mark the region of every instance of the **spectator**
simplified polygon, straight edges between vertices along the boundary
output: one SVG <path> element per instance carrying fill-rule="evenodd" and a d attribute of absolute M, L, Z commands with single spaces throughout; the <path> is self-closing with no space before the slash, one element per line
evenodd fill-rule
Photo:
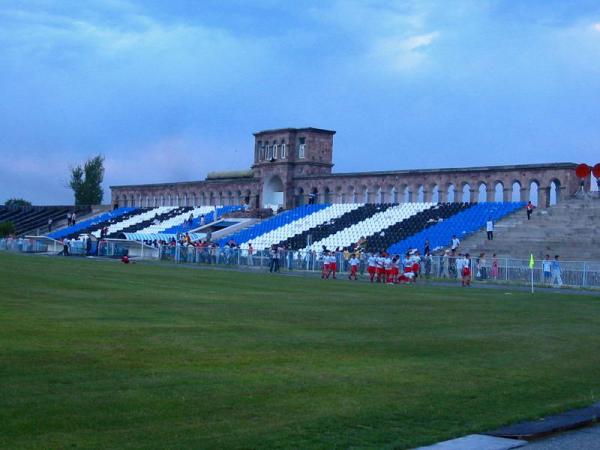
<path fill-rule="evenodd" d="M 71 215 L 71 225 L 73 225 L 73 227 L 76 223 L 76 214 L 74 211 Z"/>
<path fill-rule="evenodd" d="M 70 242 L 68 238 L 65 238 L 63 241 L 63 255 L 65 256 L 69 256 L 69 248 Z"/>
<path fill-rule="evenodd" d="M 249 242 L 248 245 L 247 256 L 247 260 L 248 266 L 253 266 L 254 264 L 253 256 L 254 250 L 251 242 Z"/>
<path fill-rule="evenodd" d="M 531 201 L 528 201 L 527 206 L 526 204 L 527 219 L 530 220 L 534 207 L 534 206 Z"/>
<path fill-rule="evenodd" d="M 455 234 L 454 236 L 453 234 L 451 241 L 451 248 L 452 252 L 456 252 L 458 249 L 460 245 L 460 241 Z"/>
<path fill-rule="evenodd" d="M 487 239 L 489 240 L 493 240 L 493 238 L 494 224 L 492 219 L 493 218 L 489 217 L 486 223 Z"/>
<path fill-rule="evenodd" d="M 478 278 L 482 280 L 486 280 L 487 278 L 487 267 L 486 262 L 485 253 L 481 253 L 479 257 L 477 265 L 478 272 Z"/>
<path fill-rule="evenodd" d="M 552 263 L 550 259 L 550 255 L 546 254 L 544 259 L 542 262 L 543 280 L 544 284 L 548 284 L 550 281 L 552 277 L 552 268 L 551 270 Z"/>
<path fill-rule="evenodd" d="M 50 216 L 48 219 L 48 232 L 50 233 L 52 230 L 53 219 Z"/>
<path fill-rule="evenodd" d="M 470 259 L 470 255 L 467 253 L 464 257 L 462 264 L 461 272 L 462 276 L 462 281 L 461 283 L 463 287 L 470 287 L 471 283 L 471 274 Z"/>
<path fill-rule="evenodd" d="M 558 286 L 558 287 L 562 287 L 561 269 L 559 261 L 559 255 L 555 255 L 554 260 L 551 264 L 551 268 L 552 278 L 551 282 L 552 286 L 555 286 L 555 281 Z"/>
<path fill-rule="evenodd" d="M 448 278 L 450 277 L 449 271 L 450 261 L 450 252 L 449 250 L 445 250 L 443 255 L 440 259 L 439 277 Z"/>
<path fill-rule="evenodd" d="M 497 279 L 499 275 L 499 266 L 498 259 L 496 253 L 494 253 L 492 257 L 491 277 L 494 279 Z"/>
<path fill-rule="evenodd" d="M 432 264 L 432 256 L 429 250 L 430 249 L 428 249 L 425 254 L 423 260 L 424 260 L 424 264 L 425 274 L 426 278 L 429 279 L 431 274 Z M 428 240 L 427 243 L 426 245 L 428 245 Z"/>
<path fill-rule="evenodd" d="M 430 253 L 430 243 L 428 239 L 426 239 L 424 245 L 424 255 L 428 255 L 426 254 Z"/>

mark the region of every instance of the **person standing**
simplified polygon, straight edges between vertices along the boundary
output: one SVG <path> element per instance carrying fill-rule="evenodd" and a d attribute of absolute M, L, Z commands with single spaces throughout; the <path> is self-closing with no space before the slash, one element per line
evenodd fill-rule
<path fill-rule="evenodd" d="M 432 256 L 429 250 L 428 249 L 424 256 L 424 262 L 425 276 L 428 280 L 430 278 L 432 266 Z"/>
<path fill-rule="evenodd" d="M 562 287 L 561 269 L 559 261 L 559 255 L 555 255 L 554 259 L 551 264 L 551 269 L 552 279 L 551 283 L 554 287 L 555 281 L 559 288 Z"/>
<path fill-rule="evenodd" d="M 464 287 L 470 287 L 471 283 L 471 274 L 470 259 L 470 255 L 467 253 L 464 257 L 461 270 L 462 278 L 461 283 L 463 288 Z"/>
<path fill-rule="evenodd" d="M 426 239 L 424 245 L 424 250 L 423 254 L 426 255 L 430 253 L 430 243 L 428 239 Z"/>
<path fill-rule="evenodd" d="M 70 242 L 68 238 L 65 238 L 63 241 L 63 255 L 65 256 L 69 256 L 69 248 Z"/>
<path fill-rule="evenodd" d="M 354 280 L 357 280 L 357 275 L 359 263 L 359 261 L 356 256 L 356 255 L 353 254 L 349 260 L 350 272 L 348 279 L 351 280 L 354 278 Z"/>
<path fill-rule="evenodd" d="M 530 220 L 534 207 L 531 201 L 528 201 L 527 206 L 526 204 L 527 219 Z"/>
<path fill-rule="evenodd" d="M 497 279 L 499 275 L 499 264 L 498 259 L 496 253 L 494 253 L 492 257 L 492 262 L 491 275 L 493 279 Z"/>
<path fill-rule="evenodd" d="M 460 241 L 456 235 L 454 235 L 452 236 L 451 245 L 451 249 L 453 253 L 457 251 L 460 245 Z"/>
<path fill-rule="evenodd" d="M 480 280 L 486 280 L 487 278 L 487 266 L 486 262 L 485 253 L 481 253 L 479 257 L 477 266 L 478 272 L 478 276 Z"/>
<path fill-rule="evenodd" d="M 71 213 L 67 212 L 66 216 L 67 220 L 68 227 L 72 225 L 71 220 Z"/>
<path fill-rule="evenodd" d="M 48 219 L 48 232 L 50 233 L 52 230 L 53 219 L 50 216 Z"/>
<path fill-rule="evenodd" d="M 552 277 L 552 263 L 550 259 L 550 255 L 546 253 L 544 260 L 543 259 L 542 264 L 543 278 L 544 284 L 548 284 Z"/>
<path fill-rule="evenodd" d="M 71 216 L 71 223 L 73 226 L 76 225 L 76 214 L 74 211 Z"/>
<path fill-rule="evenodd" d="M 253 266 L 254 264 L 253 256 L 254 250 L 252 246 L 252 245 L 251 241 L 248 245 L 247 256 L 247 260 L 248 266 Z"/>
<path fill-rule="evenodd" d="M 493 222 L 491 216 L 486 223 L 487 239 L 489 240 L 493 240 L 494 223 Z"/>
<path fill-rule="evenodd" d="M 443 278 L 448 278 L 450 277 L 449 273 L 450 257 L 450 251 L 446 249 L 444 252 L 444 254 L 440 259 L 440 265 L 439 276 Z"/>

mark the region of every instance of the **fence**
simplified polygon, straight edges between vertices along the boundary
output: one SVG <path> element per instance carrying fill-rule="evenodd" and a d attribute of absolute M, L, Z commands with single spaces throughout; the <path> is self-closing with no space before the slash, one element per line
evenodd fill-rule
<path fill-rule="evenodd" d="M 161 246 L 159 256 L 161 260 L 177 263 L 200 264 L 228 266 L 241 266 L 270 269 L 276 264 L 280 271 L 299 271 L 322 272 L 322 256 L 313 251 L 281 251 L 275 263 L 269 251 L 261 251 L 249 256 L 246 250 L 211 247 L 201 248 L 181 246 Z M 469 262 L 475 280 L 485 282 L 497 282 L 530 283 L 532 271 L 529 267 L 529 260 L 507 258 L 485 259 L 471 258 Z M 585 287 L 600 287 L 600 263 L 580 261 L 561 261 L 559 271 L 560 281 L 564 286 Z M 447 279 L 459 278 L 456 257 L 432 256 L 430 263 L 422 261 L 420 265 L 420 275 L 424 277 Z M 550 285 L 553 273 L 544 274 L 541 261 L 535 261 L 533 272 L 533 280 L 536 285 Z M 338 270 L 341 275 L 347 275 L 350 269 L 348 261 L 340 251 L 336 256 Z M 366 253 L 360 257 L 359 273 L 364 276 L 367 268 Z M 559 284 L 557 278 L 554 284 Z"/>
<path fill-rule="evenodd" d="M 267 270 L 276 268 L 281 271 L 321 272 L 322 268 L 322 258 L 319 253 L 312 251 L 279 251 L 276 263 L 268 251 L 259 251 L 249 256 L 246 250 L 224 247 L 164 246 L 156 248 L 131 241 L 110 240 L 99 242 L 93 254 L 102 257 L 119 257 L 127 252 L 130 256 L 146 258 L 158 258 L 163 261 L 192 264 L 233 267 L 237 266 Z M 486 259 L 471 258 L 470 263 L 474 280 L 484 282 L 503 282 L 527 284 L 531 282 L 532 271 L 529 267 L 529 260 L 508 258 Z M 566 286 L 600 288 L 600 262 L 572 261 L 561 261 L 559 272 L 562 284 Z M 56 241 L 31 238 L 0 239 L 0 250 L 31 253 L 62 254 L 62 244 Z M 433 256 L 430 261 L 425 260 L 420 263 L 420 275 L 425 278 L 458 279 L 457 260 L 451 257 Z M 533 280 L 536 285 L 551 285 L 552 275 L 544 274 L 541 260 L 534 263 Z M 336 257 L 339 275 L 347 275 L 350 269 L 347 260 L 342 252 L 337 252 Z M 82 242 L 73 242 L 68 250 L 71 255 L 84 255 L 89 252 Z M 360 258 L 359 274 L 365 276 L 367 267 L 367 254 L 362 254 Z"/>

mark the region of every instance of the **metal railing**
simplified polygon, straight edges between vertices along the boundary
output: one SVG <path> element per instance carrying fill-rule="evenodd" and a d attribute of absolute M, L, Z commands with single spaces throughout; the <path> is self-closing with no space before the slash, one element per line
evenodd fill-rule
<path fill-rule="evenodd" d="M 165 245 L 158 248 L 129 241 L 110 240 L 98 242 L 92 255 L 103 257 L 119 257 L 127 253 L 132 257 L 151 258 L 181 264 L 193 264 L 230 267 L 244 267 L 257 270 L 321 272 L 323 265 L 322 255 L 314 251 L 302 251 L 282 250 L 273 254 L 267 250 L 257 251 L 251 255 L 244 249 L 212 246 L 200 247 L 180 245 Z M 578 261 L 560 261 L 558 273 L 552 270 L 545 273 L 541 260 L 535 261 L 533 270 L 529 268 L 529 260 L 513 258 L 490 258 L 480 259 L 473 256 L 468 263 L 471 269 L 474 282 L 530 284 L 533 271 L 533 281 L 536 286 L 560 285 L 574 287 L 600 288 L 600 262 Z M 460 261 L 450 256 L 432 256 L 430 260 L 425 258 L 421 260 L 419 274 L 423 278 L 447 280 L 460 279 Z M 0 242 L 0 250 L 28 253 L 63 254 L 62 243 L 48 239 L 47 241 L 33 238 L 2 238 Z M 350 268 L 347 257 L 343 252 L 337 252 L 336 257 L 339 276 L 348 275 Z M 82 242 L 70 242 L 69 255 L 85 255 L 91 253 Z M 360 254 L 358 274 L 367 277 L 367 253 Z"/>

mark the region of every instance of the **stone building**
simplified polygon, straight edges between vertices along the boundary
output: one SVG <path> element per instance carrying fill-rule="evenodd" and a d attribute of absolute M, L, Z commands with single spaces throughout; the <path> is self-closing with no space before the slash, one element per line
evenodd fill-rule
<path fill-rule="evenodd" d="M 566 196 L 574 194 L 581 185 L 575 174 L 576 163 L 556 163 L 498 166 L 344 173 L 333 173 L 333 138 L 335 131 L 313 128 L 285 128 L 255 132 L 254 161 L 251 170 L 234 172 L 210 173 L 205 180 L 186 182 L 111 186 L 113 205 L 147 207 L 176 205 L 185 206 L 248 204 L 252 207 L 278 207 L 291 208 L 312 201 L 319 203 L 370 203 L 424 201 L 444 202 L 449 201 L 494 201 L 531 200 L 540 207 L 546 207 Z M 589 179 L 585 188 L 589 191 Z"/>

